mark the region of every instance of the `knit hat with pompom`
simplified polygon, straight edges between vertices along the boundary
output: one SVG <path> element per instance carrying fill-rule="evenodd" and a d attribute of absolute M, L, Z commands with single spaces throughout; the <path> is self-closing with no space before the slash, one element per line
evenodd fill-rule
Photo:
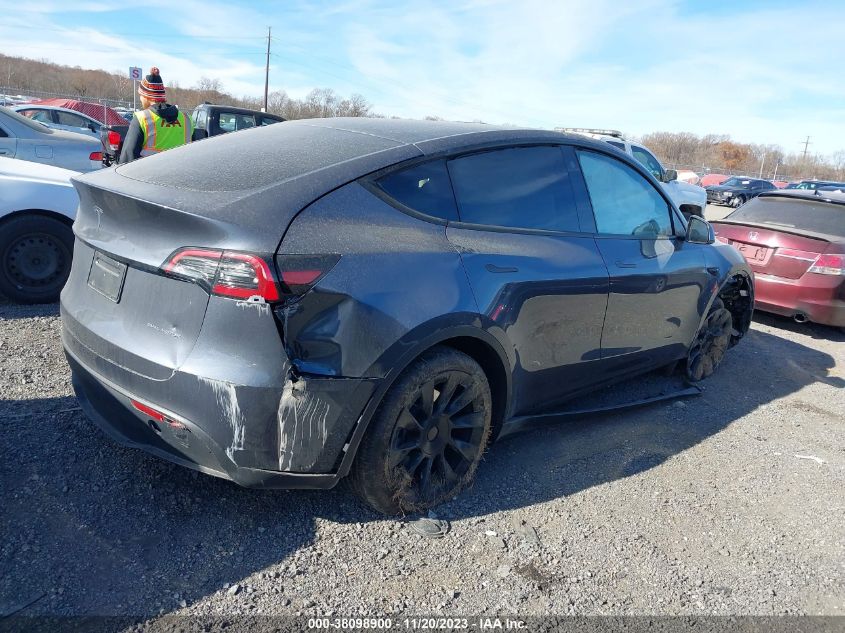
<path fill-rule="evenodd" d="M 166 98 L 165 95 L 165 90 L 161 76 L 157 67 L 152 67 L 149 74 L 141 81 L 138 91 L 140 95 L 154 102 L 164 102 Z"/>

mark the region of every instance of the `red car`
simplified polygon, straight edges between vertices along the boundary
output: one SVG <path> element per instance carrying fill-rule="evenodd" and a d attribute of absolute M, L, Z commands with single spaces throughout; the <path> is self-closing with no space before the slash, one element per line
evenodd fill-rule
<path fill-rule="evenodd" d="M 831 326 L 845 327 L 845 195 L 831 193 L 785 190 L 766 192 L 751 200 L 724 219 L 712 223 L 718 241 L 732 245 L 743 254 L 755 274 L 755 308 L 794 318 L 798 322 L 810 321 Z"/>

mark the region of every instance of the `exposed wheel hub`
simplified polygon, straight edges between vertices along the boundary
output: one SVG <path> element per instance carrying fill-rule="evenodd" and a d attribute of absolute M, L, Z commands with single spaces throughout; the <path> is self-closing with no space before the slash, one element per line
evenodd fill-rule
<path fill-rule="evenodd" d="M 687 363 L 687 378 L 692 381 L 697 381 L 707 377 L 712 374 L 721 362 L 725 352 L 729 346 L 732 329 L 732 316 L 719 299 L 719 303 L 712 307 L 690 348 Z"/>
<path fill-rule="evenodd" d="M 54 282 L 63 267 L 63 257 L 59 246 L 51 236 L 40 234 L 25 235 L 12 244 L 6 252 L 4 264 L 8 275 L 19 284 L 25 286 L 42 286 Z"/>

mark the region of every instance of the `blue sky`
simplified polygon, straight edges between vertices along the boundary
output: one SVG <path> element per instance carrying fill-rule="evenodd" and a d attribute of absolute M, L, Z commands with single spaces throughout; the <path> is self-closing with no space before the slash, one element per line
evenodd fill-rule
<path fill-rule="evenodd" d="M 0 52 L 85 67 L 125 71 L 131 65 L 159 67 L 166 83 L 193 86 L 201 76 L 220 79 L 225 89 L 238 95 L 263 93 L 266 26 L 273 26 L 270 85 L 299 98 L 315 87 L 330 87 L 344 95 L 360 92 L 383 114 L 417 118 L 432 115 L 458 120 L 479 120 L 549 128 L 557 126 L 610 127 L 636 135 L 659 130 L 730 134 L 737 141 L 780 144 L 787 152 L 800 151 L 807 134 L 811 137 L 810 151 L 827 154 L 845 149 L 845 83 L 841 79 L 845 56 L 845 2 L 683 2 L 679 0 L 594 0 L 579 2 L 474 0 L 391 2 L 363 0 L 260 2 L 237 0 L 160 0 L 124 2 L 49 0 L 24 3 L 1 0 Z"/>

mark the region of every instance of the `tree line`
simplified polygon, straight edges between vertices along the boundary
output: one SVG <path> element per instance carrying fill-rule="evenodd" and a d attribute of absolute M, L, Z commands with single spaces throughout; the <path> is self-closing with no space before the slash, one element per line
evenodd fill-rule
<path fill-rule="evenodd" d="M 642 136 L 641 141 L 654 152 L 663 163 L 669 167 L 689 169 L 700 173 L 723 172 L 768 178 L 789 179 L 812 178 L 841 181 L 845 180 L 845 150 L 841 150 L 828 157 L 811 153 L 798 152 L 786 153 L 779 145 L 747 144 L 734 141 L 727 135 L 708 134 L 702 136 L 685 132 L 655 132 Z"/>
<path fill-rule="evenodd" d="M 126 71 L 92 70 L 61 65 L 44 60 L 37 60 L 8 56 L 0 54 L 0 92 L 4 91 L 31 96 L 52 95 L 94 100 L 107 100 L 114 104 L 120 102 L 126 105 L 133 104 L 134 86 Z M 373 112 L 371 104 L 359 93 L 344 97 L 329 88 L 316 88 L 302 99 L 292 98 L 283 90 L 273 91 L 268 96 L 268 111 L 288 119 L 315 118 L 344 116 L 363 117 L 380 116 Z M 200 77 L 193 87 L 181 87 L 178 82 L 165 82 L 168 101 L 185 110 L 190 110 L 204 102 L 256 109 L 263 107 L 263 97 L 246 96 L 236 97 L 225 90 L 219 79 Z"/>
<path fill-rule="evenodd" d="M 780 146 L 738 143 L 725 134 L 698 135 L 684 132 L 661 132 L 649 133 L 640 139 L 669 167 L 691 169 L 698 172 L 716 172 L 791 179 L 810 178 L 845 180 L 845 149 L 830 156 L 799 152 L 786 153 Z M 50 62 L 10 56 L 0 54 L 0 91 L 12 91 L 16 94 L 50 93 L 59 96 L 132 103 L 134 88 L 127 72 L 83 69 Z M 316 88 L 302 99 L 292 98 L 283 90 L 272 91 L 268 96 L 268 111 L 290 119 L 348 116 L 357 117 L 381 117 L 360 93 L 344 97 L 329 88 Z M 263 106 L 263 96 L 236 96 L 227 92 L 219 79 L 201 76 L 193 87 L 181 87 L 178 82 L 167 82 L 168 101 L 189 110 L 204 102 L 259 109 Z M 439 120 L 435 115 L 428 119 Z"/>

